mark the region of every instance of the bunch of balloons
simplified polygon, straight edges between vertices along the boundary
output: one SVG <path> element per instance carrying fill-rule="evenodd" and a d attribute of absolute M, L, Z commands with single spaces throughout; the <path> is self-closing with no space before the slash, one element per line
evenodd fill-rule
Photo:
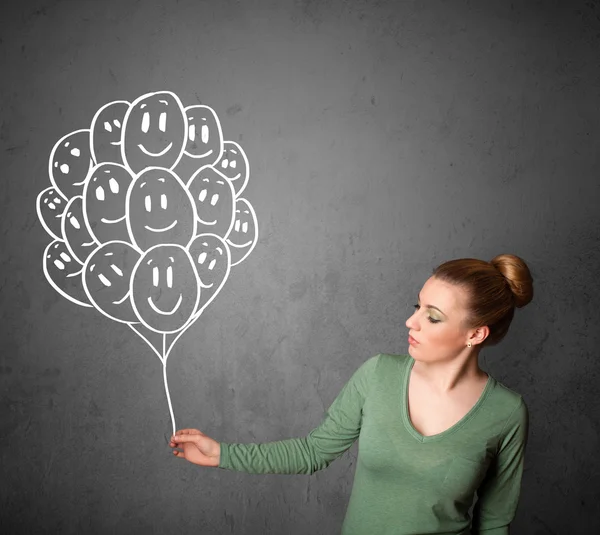
<path fill-rule="evenodd" d="M 37 196 L 37 214 L 44 228 L 53 239 L 44 252 L 43 269 L 48 282 L 64 297 L 81 306 L 94 308 L 112 320 L 126 324 L 146 341 L 163 364 L 164 381 L 174 433 L 175 422 L 168 389 L 166 365 L 169 354 L 178 339 L 215 298 L 228 278 L 231 268 L 241 263 L 255 247 L 258 237 L 258 225 L 255 212 L 249 201 L 241 196 L 248 182 L 249 166 L 245 151 L 234 141 L 224 141 L 219 117 L 209 106 L 201 105 L 183 106 L 178 96 L 171 92 L 163 91 L 144 94 L 132 102 L 116 101 L 108 103 L 97 111 L 89 128 L 68 133 L 53 146 L 49 161 L 50 186 Z"/>

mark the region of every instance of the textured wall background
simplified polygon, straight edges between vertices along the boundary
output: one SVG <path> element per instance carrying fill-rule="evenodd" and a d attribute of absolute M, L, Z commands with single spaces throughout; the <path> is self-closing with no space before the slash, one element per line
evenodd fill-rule
<path fill-rule="evenodd" d="M 507 251 L 527 260 L 536 283 L 534 301 L 518 313 L 503 344 L 482 353 L 482 367 L 526 398 L 532 422 L 521 501 L 513 529 L 516 535 L 586 535 L 600 531 L 597 497 L 600 486 L 598 381 L 600 221 L 599 141 L 600 7 L 597 2 L 336 1 L 3 1 L 0 18 L 0 227 L 0 408 L 0 529 L 5 533 L 74 533 L 331 534 L 339 531 L 352 485 L 356 446 L 326 470 L 311 476 L 257 476 L 200 468 L 173 458 L 167 443 L 171 425 L 163 388 L 161 364 L 129 329 L 61 297 L 44 279 L 41 256 L 49 240 L 35 213 L 36 196 L 48 183 L 48 157 L 55 142 L 66 133 L 87 126 L 98 108 L 111 100 L 131 100 L 148 91 L 172 90 L 187 104 L 206 103 L 219 114 L 226 137 L 243 145 L 252 167 L 246 195 L 254 203 L 260 226 L 260 242 L 198 323 L 182 337 L 169 360 L 169 379 L 178 427 L 197 427 L 219 440 L 234 442 L 275 440 L 309 433 L 351 374 L 371 354 L 406 352 L 406 320 L 421 286 L 438 263 L 461 255 L 486 259 Z"/>

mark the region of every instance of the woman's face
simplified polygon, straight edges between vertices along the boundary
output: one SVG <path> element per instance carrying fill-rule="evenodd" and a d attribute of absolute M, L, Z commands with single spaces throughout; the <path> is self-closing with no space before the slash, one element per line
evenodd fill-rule
<path fill-rule="evenodd" d="M 406 324 L 409 330 L 409 335 L 417 342 L 409 341 L 409 354 L 416 360 L 430 361 L 447 360 L 454 357 L 467 347 L 471 330 L 466 328 L 463 323 L 467 316 L 466 304 L 467 296 L 464 290 L 456 286 L 431 277 L 426 281 L 418 297 L 414 314 L 407 319 Z"/>

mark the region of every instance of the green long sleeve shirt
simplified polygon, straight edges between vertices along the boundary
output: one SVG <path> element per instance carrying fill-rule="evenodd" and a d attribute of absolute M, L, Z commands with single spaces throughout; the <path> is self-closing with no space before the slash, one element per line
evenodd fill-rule
<path fill-rule="evenodd" d="M 342 529 L 343 535 L 508 535 L 510 523 L 515 515 L 519 498 L 528 430 L 528 410 L 521 396 L 490 376 L 478 401 L 460 421 L 443 432 L 432 436 L 422 436 L 412 425 L 408 414 L 407 387 L 414 360 L 408 355 L 381 354 L 369 359 L 356 371 L 329 408 L 321 424 L 304 437 L 259 444 L 221 444 L 220 468 L 256 473 L 311 474 L 326 467 L 358 440 L 358 456 L 354 482 Z M 476 498 L 472 517 L 468 514 Z"/>

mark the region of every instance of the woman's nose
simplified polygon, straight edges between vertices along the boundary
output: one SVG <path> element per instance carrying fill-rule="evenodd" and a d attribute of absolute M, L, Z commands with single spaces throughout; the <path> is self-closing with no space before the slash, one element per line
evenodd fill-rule
<path fill-rule="evenodd" d="M 407 328 L 415 330 L 418 330 L 417 327 L 415 319 L 415 315 L 414 313 L 406 320 L 405 324 Z"/>

